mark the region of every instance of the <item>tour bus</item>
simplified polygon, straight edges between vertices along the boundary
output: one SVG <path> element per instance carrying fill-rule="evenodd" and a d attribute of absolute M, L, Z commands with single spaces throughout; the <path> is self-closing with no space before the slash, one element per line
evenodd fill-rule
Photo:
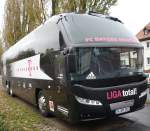
<path fill-rule="evenodd" d="M 119 19 L 114 17 L 97 14 L 97 13 L 90 12 L 85 14 L 73 13 L 66 13 L 57 15 L 52 17 L 47 21 L 42 24 L 11 47 L 2 55 L 2 72 L 3 70 L 2 79 L 3 85 L 8 93 L 12 96 L 17 96 L 26 101 L 37 106 L 43 116 L 53 115 L 62 118 L 71 122 L 75 122 L 93 120 L 116 116 L 142 109 L 144 106 L 147 96 L 147 85 L 146 76 L 143 71 L 143 47 L 135 37 L 133 36 Z"/>

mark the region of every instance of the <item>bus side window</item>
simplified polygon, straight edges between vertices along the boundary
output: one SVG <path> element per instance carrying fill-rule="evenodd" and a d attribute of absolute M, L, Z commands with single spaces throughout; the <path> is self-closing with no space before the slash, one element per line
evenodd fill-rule
<path fill-rule="evenodd" d="M 63 36 L 61 32 L 59 32 L 59 38 L 60 50 L 63 50 L 66 46 L 66 44 L 64 40 Z"/>

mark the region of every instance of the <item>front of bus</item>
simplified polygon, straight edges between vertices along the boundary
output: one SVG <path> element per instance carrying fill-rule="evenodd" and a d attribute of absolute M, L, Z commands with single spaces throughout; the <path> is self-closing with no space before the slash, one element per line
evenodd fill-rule
<path fill-rule="evenodd" d="M 132 112 L 143 108 L 147 97 L 146 93 L 147 89 L 146 77 L 143 71 L 143 48 L 137 40 L 124 26 L 118 19 L 114 19 L 106 17 L 99 16 L 95 16 L 87 14 L 82 15 L 80 14 L 75 14 L 67 17 L 67 20 L 64 21 L 64 26 L 68 35 L 68 37 L 72 43 L 70 47 L 72 49 L 68 55 L 68 79 L 70 80 L 69 85 L 70 91 L 69 95 L 70 107 L 70 118 L 74 121 L 79 121 L 90 120 L 108 117 L 109 116 L 120 115 L 126 113 Z"/>

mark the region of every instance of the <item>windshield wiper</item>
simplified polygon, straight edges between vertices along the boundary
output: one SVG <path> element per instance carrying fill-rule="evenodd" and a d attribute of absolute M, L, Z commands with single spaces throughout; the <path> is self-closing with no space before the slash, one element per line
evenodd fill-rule
<path fill-rule="evenodd" d="M 115 17 L 110 16 L 101 14 L 96 12 L 90 11 L 88 11 L 87 14 L 94 16 L 95 16 L 108 19 L 111 20 L 116 21 L 123 24 L 123 22 L 119 19 Z"/>

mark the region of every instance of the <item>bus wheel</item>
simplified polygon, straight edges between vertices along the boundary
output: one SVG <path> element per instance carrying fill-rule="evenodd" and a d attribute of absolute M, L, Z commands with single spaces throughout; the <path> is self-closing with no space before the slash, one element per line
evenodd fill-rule
<path fill-rule="evenodd" d="M 9 95 L 10 91 L 10 87 L 8 83 L 6 85 L 6 91 Z"/>
<path fill-rule="evenodd" d="M 12 96 L 13 98 L 14 95 L 12 87 L 11 88 L 10 86 L 9 91 L 10 96 Z"/>
<path fill-rule="evenodd" d="M 46 99 L 42 91 L 41 90 L 38 94 L 38 107 L 42 115 L 46 117 L 49 116 L 49 113 L 46 102 Z"/>

